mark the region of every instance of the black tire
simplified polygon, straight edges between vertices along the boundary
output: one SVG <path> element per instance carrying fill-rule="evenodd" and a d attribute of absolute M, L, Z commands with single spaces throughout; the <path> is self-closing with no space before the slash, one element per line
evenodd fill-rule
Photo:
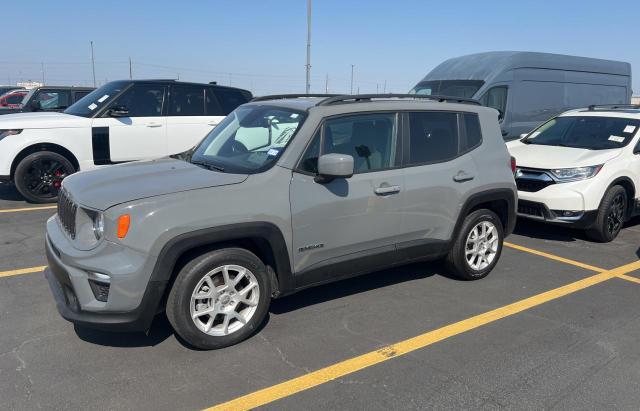
<path fill-rule="evenodd" d="M 63 179 L 77 171 L 71 161 L 62 155 L 54 152 L 46 151 L 38 151 L 27 156 L 19 162 L 16 168 L 14 176 L 14 182 L 17 189 L 26 200 L 33 203 L 44 203 L 57 202 L 58 194 Z"/>
<path fill-rule="evenodd" d="M 504 237 L 504 229 L 501 221 L 495 213 L 487 209 L 480 209 L 471 213 L 466 217 L 450 251 L 446 258 L 445 263 L 450 273 L 462 280 L 477 280 L 485 277 L 490 273 L 497 263 L 500 257 L 503 245 Z M 493 225 L 496 229 L 495 235 L 497 238 L 497 249 L 493 258 L 486 267 L 474 269 L 467 260 L 467 240 L 471 232 L 476 226 L 483 222 L 487 222 Z"/>
<path fill-rule="evenodd" d="M 166 307 L 167 318 L 176 332 L 185 342 L 198 349 L 218 349 L 239 343 L 252 335 L 264 320 L 267 314 L 271 299 L 271 287 L 266 267 L 258 257 L 245 249 L 237 248 L 223 248 L 198 256 L 184 266 L 177 275 L 169 294 Z M 200 282 L 206 275 L 217 268 L 226 265 L 236 265 L 246 268 L 254 275 L 259 291 L 259 298 L 254 312 L 249 320 L 240 328 L 226 335 L 211 335 L 197 327 L 191 316 L 191 296 Z M 220 315 L 225 316 L 221 314 L 212 317 L 211 322 L 217 321 L 219 327 Z M 212 298 L 210 304 L 214 303 Z M 206 320 L 210 318 L 205 315 Z"/>
<path fill-rule="evenodd" d="M 628 214 L 628 199 L 626 191 L 622 186 L 613 186 L 607 190 L 601 202 L 594 225 L 586 232 L 589 238 L 598 242 L 604 243 L 613 241 L 619 233 L 625 221 Z"/>

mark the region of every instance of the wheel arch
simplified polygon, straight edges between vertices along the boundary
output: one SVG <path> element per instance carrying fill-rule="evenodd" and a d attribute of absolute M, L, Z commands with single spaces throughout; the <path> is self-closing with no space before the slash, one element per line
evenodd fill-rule
<path fill-rule="evenodd" d="M 13 180 L 17 166 L 26 157 L 31 154 L 42 151 L 51 151 L 66 157 L 73 165 L 76 171 L 79 171 L 79 163 L 77 157 L 68 149 L 60 145 L 53 143 L 48 143 L 44 142 L 42 143 L 35 143 L 24 148 L 15 156 L 12 162 L 10 170 L 10 178 Z"/>
<path fill-rule="evenodd" d="M 626 176 L 620 176 L 612 181 L 604 192 L 603 195 L 610 189 L 615 186 L 618 185 L 624 188 L 627 194 L 627 214 L 626 218 L 630 218 L 634 212 L 635 206 L 635 201 L 636 189 L 632 179 Z M 601 198 L 600 205 L 603 203 Z"/>
<path fill-rule="evenodd" d="M 452 241 L 455 241 L 462 227 L 465 218 L 471 213 L 479 209 L 485 208 L 490 210 L 497 214 L 503 224 L 505 235 L 506 236 L 512 233 L 515 227 L 516 219 L 517 198 L 514 190 L 508 189 L 494 189 L 475 194 L 468 198 L 462 207 L 453 232 Z"/>
<path fill-rule="evenodd" d="M 234 224 L 211 228 L 198 230 L 182 234 L 168 241 L 162 248 L 157 259 L 149 282 L 160 282 L 165 284 L 165 299 L 180 268 L 197 256 L 213 250 L 228 247 L 238 247 L 247 249 L 258 256 L 267 267 L 271 278 L 273 294 L 275 297 L 293 290 L 293 281 L 287 244 L 282 233 L 278 227 L 271 223 L 263 222 Z"/>

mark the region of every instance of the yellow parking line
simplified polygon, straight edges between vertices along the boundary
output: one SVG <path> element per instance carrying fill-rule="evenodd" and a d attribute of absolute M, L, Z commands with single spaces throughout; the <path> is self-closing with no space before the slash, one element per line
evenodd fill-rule
<path fill-rule="evenodd" d="M 619 274 L 618 277 L 625 280 L 636 283 L 640 284 L 640 279 L 635 277 L 624 274 Z"/>
<path fill-rule="evenodd" d="M 20 275 L 25 274 L 40 272 L 44 271 L 44 269 L 48 266 L 39 266 L 35 267 L 20 269 L 5 271 L 0 272 L 0 278 L 3 277 L 7 277 Z"/>
<path fill-rule="evenodd" d="M 596 272 L 602 272 L 606 271 L 605 269 L 586 264 L 581 262 L 565 258 L 544 252 L 536 250 L 515 244 L 506 242 L 504 242 L 504 246 L 517 250 L 540 256 L 557 261 L 576 266 L 585 269 Z"/>
<path fill-rule="evenodd" d="M 53 205 L 51 206 L 44 206 L 34 207 L 22 208 L 4 209 L 0 209 L 0 213 L 13 213 L 30 211 L 47 210 L 54 209 L 58 206 Z"/>
<path fill-rule="evenodd" d="M 640 260 L 636 262 L 610 270 L 522 300 L 443 327 L 380 349 L 335 364 L 327 367 L 252 393 L 212 407 L 206 410 L 245 410 L 264 405 L 372 366 L 428 346 L 443 340 L 496 321 L 603 282 L 612 278 L 640 269 Z"/>

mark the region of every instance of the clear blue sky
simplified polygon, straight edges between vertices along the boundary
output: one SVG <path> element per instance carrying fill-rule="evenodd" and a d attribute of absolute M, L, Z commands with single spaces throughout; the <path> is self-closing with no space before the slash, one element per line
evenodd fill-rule
<path fill-rule="evenodd" d="M 128 57 L 132 58 L 134 78 L 178 78 L 182 80 L 211 81 L 250 88 L 255 94 L 303 91 L 306 41 L 306 0 L 163 1 L 54 1 L 34 0 L 29 2 L 7 1 L 2 6 L 4 36 L 0 46 L 0 83 L 42 79 L 41 65 L 43 61 L 46 83 L 91 85 L 89 41 L 94 40 L 98 83 L 128 77 Z M 451 57 L 478 52 L 496 50 L 540 51 L 628 61 L 634 66 L 634 94 L 640 94 L 639 0 L 535 1 L 441 1 L 315 0 L 313 14 L 312 60 L 312 92 L 323 92 L 327 74 L 331 93 L 349 91 L 351 63 L 355 65 L 355 88 L 363 92 L 382 91 L 386 80 L 386 91 L 405 92 L 439 62 Z"/>

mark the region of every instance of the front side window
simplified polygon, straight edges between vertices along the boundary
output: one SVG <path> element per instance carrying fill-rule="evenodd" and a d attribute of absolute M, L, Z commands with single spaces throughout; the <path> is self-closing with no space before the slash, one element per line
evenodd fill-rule
<path fill-rule="evenodd" d="M 480 100 L 481 104 L 487 107 L 493 108 L 499 111 L 503 117 L 506 111 L 508 90 L 507 86 L 498 86 L 490 89 L 482 96 Z"/>
<path fill-rule="evenodd" d="M 378 114 L 366 114 L 347 116 L 327 120 L 322 127 L 322 139 L 317 135 L 301 161 L 300 170 L 312 173 L 317 173 L 317 160 L 319 155 L 336 153 L 351 155 L 354 159 L 354 172 L 358 173 L 388 169 L 395 166 L 397 149 L 396 113 L 382 113 Z M 322 147 L 319 146 L 322 140 Z"/>
<path fill-rule="evenodd" d="M 631 140 L 639 129 L 640 125 L 640 120 L 625 118 L 586 116 L 569 116 L 555 118 L 547 122 L 535 130 L 521 141 L 526 144 L 532 144 L 580 148 L 594 150 L 614 149 L 626 146 Z"/>
<path fill-rule="evenodd" d="M 196 149 L 191 159 L 192 163 L 220 171 L 235 173 L 255 173 L 263 171 L 271 167 L 276 162 L 298 130 L 306 117 L 305 113 L 300 111 L 277 107 L 263 106 L 242 106 L 231 113 L 215 128 L 208 135 Z"/>
<path fill-rule="evenodd" d="M 435 95 L 465 98 L 472 98 L 485 82 L 481 80 L 430 80 L 428 81 L 422 81 L 411 90 L 409 94 Z"/>
<path fill-rule="evenodd" d="M 38 103 L 41 110 L 48 110 L 65 109 L 70 106 L 70 91 L 48 90 L 43 89 L 36 94 L 33 101 Z"/>
<path fill-rule="evenodd" d="M 162 110 L 165 97 L 165 87 L 159 85 L 145 84 L 136 84 L 112 102 L 111 109 L 116 107 L 128 110 L 128 117 L 155 117 L 162 116 Z M 109 115 L 108 112 L 104 114 Z"/>
<path fill-rule="evenodd" d="M 434 163 L 446 161 L 455 158 L 458 154 L 459 141 L 458 124 L 458 117 L 457 113 L 447 112 L 414 112 L 408 114 L 409 120 L 409 165 L 416 165 Z"/>

